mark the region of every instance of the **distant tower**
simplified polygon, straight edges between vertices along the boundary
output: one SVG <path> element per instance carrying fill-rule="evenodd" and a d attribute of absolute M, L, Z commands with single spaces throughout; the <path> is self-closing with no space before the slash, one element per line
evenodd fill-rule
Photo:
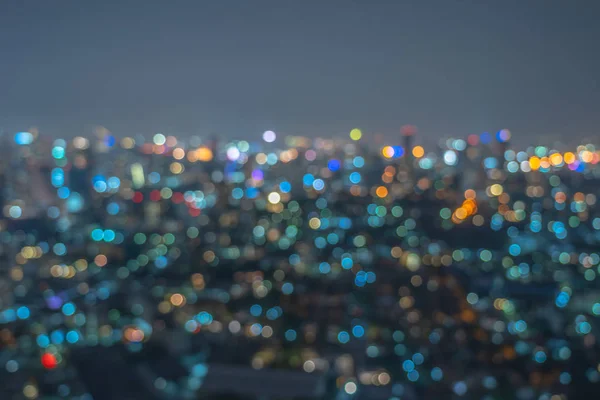
<path fill-rule="evenodd" d="M 413 170 L 414 158 L 412 152 L 413 144 L 413 140 L 415 135 L 417 131 L 417 127 L 413 125 L 405 125 L 401 127 L 401 134 L 403 138 L 403 142 L 402 145 L 404 149 L 404 156 L 406 167 L 410 177 L 413 178 Z"/>
<path fill-rule="evenodd" d="M 209 161 L 205 163 L 205 168 L 209 171 L 213 171 L 218 168 L 218 153 L 220 149 L 220 139 L 217 134 L 213 134 L 206 142 L 206 147 L 212 152 L 212 157 Z"/>
<path fill-rule="evenodd" d="M 417 127 L 413 125 L 405 125 L 401 127 L 401 134 L 403 138 L 403 146 L 405 150 L 407 153 L 411 153 L 412 150 L 413 140 L 414 135 L 417 133 Z"/>
<path fill-rule="evenodd" d="M 219 149 L 219 136 L 215 134 L 213 134 L 207 142 L 207 147 L 213 152 L 213 156 L 217 157 L 216 156 L 217 152 Z"/>
<path fill-rule="evenodd" d="M 511 132 L 507 129 L 503 129 L 497 132 L 496 137 L 498 143 L 496 149 L 496 153 L 497 152 L 496 156 L 498 160 L 498 166 L 501 170 L 503 167 L 505 153 L 510 147 Z"/>

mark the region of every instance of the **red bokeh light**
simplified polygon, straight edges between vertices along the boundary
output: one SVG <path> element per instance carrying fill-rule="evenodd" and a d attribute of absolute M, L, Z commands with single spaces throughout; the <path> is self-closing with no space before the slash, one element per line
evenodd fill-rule
<path fill-rule="evenodd" d="M 56 357 L 52 354 L 48 353 L 44 353 L 41 357 L 41 363 L 44 368 L 49 369 L 54 369 L 57 365 L 57 361 Z"/>
<path fill-rule="evenodd" d="M 472 134 L 468 136 L 467 140 L 468 144 L 472 146 L 476 146 L 479 142 L 479 137 L 477 136 L 478 135 Z"/>
<path fill-rule="evenodd" d="M 150 194 L 150 200 L 156 202 L 160 200 L 161 198 L 160 191 L 156 190 L 153 190 Z"/>
<path fill-rule="evenodd" d="M 177 204 L 178 204 L 184 201 L 184 197 L 182 193 L 178 192 L 175 192 L 172 196 L 172 201 Z"/>
<path fill-rule="evenodd" d="M 410 136 L 414 135 L 417 131 L 417 127 L 414 125 L 405 125 L 401 127 L 401 134 L 404 136 Z"/>
<path fill-rule="evenodd" d="M 135 192 L 135 193 L 132 198 L 132 201 L 135 203 L 140 203 L 142 202 L 144 197 L 142 193 L 140 192 Z"/>

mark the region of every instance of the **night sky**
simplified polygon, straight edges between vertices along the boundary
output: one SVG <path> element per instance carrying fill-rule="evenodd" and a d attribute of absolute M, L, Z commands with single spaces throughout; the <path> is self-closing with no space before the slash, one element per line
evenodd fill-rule
<path fill-rule="evenodd" d="M 541 143 L 543 134 L 564 139 L 592 137 L 600 131 L 600 1 L 509 0 L 505 1 L 280 0 L 110 1 L 26 1 L 4 0 L 0 2 L 0 126 L 7 134 L 36 125 L 42 132 L 63 136 L 90 134 L 92 125 L 102 124 L 117 135 L 160 132 L 186 135 L 218 133 L 230 138 L 258 138 L 266 128 L 282 133 L 324 137 L 346 135 L 352 127 L 394 138 L 403 123 L 418 124 L 422 141 L 509 128 L 521 143 Z"/>

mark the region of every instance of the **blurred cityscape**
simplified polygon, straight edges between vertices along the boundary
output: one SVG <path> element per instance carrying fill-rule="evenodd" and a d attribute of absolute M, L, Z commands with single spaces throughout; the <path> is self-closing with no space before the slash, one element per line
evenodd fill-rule
<path fill-rule="evenodd" d="M 260 141 L 227 141 L 219 137 L 176 137 L 159 133 L 146 137 L 122 137 L 98 127 L 92 135 L 65 140 L 48 137 L 34 129 L 3 136 L 0 161 L 0 399 L 146 400 L 229 399 L 281 400 L 288 399 L 483 399 L 557 400 L 593 398 L 600 386 L 600 347 L 595 337 L 600 327 L 600 205 L 600 152 L 591 143 L 567 147 L 551 143 L 514 149 L 509 130 L 445 139 L 436 146 L 422 146 L 416 126 L 403 126 L 392 141 L 354 128 L 345 139 L 315 139 L 264 132 Z"/>

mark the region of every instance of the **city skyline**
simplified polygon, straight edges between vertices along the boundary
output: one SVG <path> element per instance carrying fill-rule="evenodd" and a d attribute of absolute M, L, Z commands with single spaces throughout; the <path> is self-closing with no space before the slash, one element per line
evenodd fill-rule
<path fill-rule="evenodd" d="M 360 400 L 476 399 L 573 400 L 594 398 L 600 383 L 600 115 L 599 74 L 600 2 L 588 0 L 422 1 L 357 0 L 85 1 L 4 0 L 0 10 L 0 399 L 141 400 Z"/>

